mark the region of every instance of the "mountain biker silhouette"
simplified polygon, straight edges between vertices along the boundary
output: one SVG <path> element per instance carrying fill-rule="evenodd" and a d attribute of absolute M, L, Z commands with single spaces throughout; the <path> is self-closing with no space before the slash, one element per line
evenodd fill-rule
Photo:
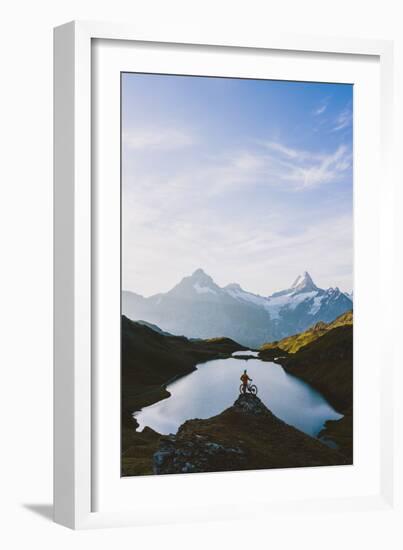
<path fill-rule="evenodd" d="M 246 394 L 247 389 L 248 385 L 248 382 L 253 380 L 248 376 L 246 368 L 240 378 L 240 379 L 242 383 L 242 393 Z"/>

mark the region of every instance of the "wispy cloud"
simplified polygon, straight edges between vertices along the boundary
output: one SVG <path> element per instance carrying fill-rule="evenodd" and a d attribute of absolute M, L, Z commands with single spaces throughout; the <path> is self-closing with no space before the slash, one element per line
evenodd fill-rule
<path fill-rule="evenodd" d="M 319 116 L 323 114 L 324 114 L 328 107 L 329 103 L 329 98 L 325 98 L 327 99 L 322 100 L 312 112 L 313 115 L 315 116 Z"/>
<path fill-rule="evenodd" d="M 330 154 L 324 155 L 320 159 L 312 158 L 309 162 L 302 165 L 295 165 L 290 168 L 290 173 L 283 176 L 287 179 L 297 183 L 303 188 L 310 188 L 336 181 L 351 165 L 350 155 L 348 153 L 347 147 L 341 145 L 337 150 Z"/>
<path fill-rule="evenodd" d="M 188 132 L 184 130 L 175 128 L 153 127 L 155 128 L 138 129 L 134 129 L 123 133 L 122 138 L 123 146 L 128 149 L 136 151 L 151 150 L 167 151 L 184 148 L 193 145 L 196 141 L 194 137 Z"/>
<path fill-rule="evenodd" d="M 224 285 L 235 280 L 250 290 L 265 295 L 282 288 L 296 277 L 299 271 L 313 267 L 313 273 L 318 284 L 328 286 L 340 285 L 346 288 L 351 284 L 349 270 L 352 254 L 352 216 L 329 215 L 326 219 L 313 217 L 284 230 L 287 223 L 281 214 L 272 216 L 269 209 L 266 217 L 257 218 L 246 211 L 244 217 L 222 211 L 218 218 L 216 209 L 193 208 L 188 212 L 154 217 L 152 223 L 138 224 L 138 210 L 128 210 L 124 215 L 124 249 L 127 253 L 124 258 L 125 271 L 124 287 L 139 292 L 150 294 L 168 290 L 178 282 L 178 278 L 191 272 L 200 265 L 214 277 L 219 284 Z M 164 274 L 161 278 L 161 265 L 164 265 Z"/>
<path fill-rule="evenodd" d="M 319 286 L 351 287 L 352 237 L 352 156 L 348 122 L 351 118 L 351 93 L 348 87 L 290 84 L 267 86 L 267 99 L 262 92 L 262 84 L 246 81 L 234 82 L 209 79 L 181 78 L 139 77 L 132 77 L 122 97 L 127 118 L 123 120 L 122 191 L 123 287 L 146 295 L 169 290 L 180 278 L 201 266 L 222 286 L 234 280 L 251 291 L 266 294 L 290 284 L 300 271 L 308 269 Z M 153 98 L 148 97 L 151 83 Z M 292 97 L 285 92 L 294 90 Z"/>
<path fill-rule="evenodd" d="M 136 164 L 133 183 L 125 175 L 125 184 L 129 189 L 133 185 L 138 192 L 149 198 L 152 204 L 158 205 L 157 216 L 169 212 L 176 211 L 184 205 L 213 200 L 226 194 L 255 192 L 258 187 L 262 190 L 272 187 L 284 193 L 308 191 L 326 184 L 337 182 L 348 176 L 352 161 L 350 149 L 345 144 L 327 153 L 319 153 L 312 151 L 294 148 L 280 142 L 267 141 L 249 148 L 219 151 L 202 154 L 197 151 L 185 155 L 180 151 L 170 157 L 170 166 L 165 161 L 160 167 L 154 161 L 152 167 L 148 164 L 142 166 L 141 159 Z M 124 162 L 124 175 L 126 171 Z"/>
<path fill-rule="evenodd" d="M 296 149 L 291 148 L 280 143 L 271 141 L 264 144 L 270 149 L 281 154 L 276 158 L 272 158 L 272 164 L 277 165 L 278 176 L 281 181 L 291 183 L 299 190 L 307 189 L 334 182 L 341 178 L 351 167 L 351 153 L 348 147 L 344 145 L 340 145 L 336 150 L 326 154 Z"/>
<path fill-rule="evenodd" d="M 185 275 L 201 265 L 223 285 L 235 279 L 254 292 L 267 294 L 279 288 L 297 275 L 297 271 L 312 267 L 319 284 L 330 285 L 338 284 L 349 288 L 349 268 L 351 261 L 351 215 L 339 216 L 335 205 L 335 213 L 328 209 L 325 219 L 309 213 L 311 208 L 307 204 L 301 214 L 295 208 L 295 198 L 283 199 L 287 205 L 285 209 L 272 200 L 268 202 L 269 208 L 260 216 L 248 200 L 256 202 L 256 187 L 266 198 L 271 195 L 270 186 L 287 193 L 312 189 L 331 182 L 337 182 L 351 167 L 351 155 L 347 146 L 342 145 L 326 154 L 292 147 L 278 141 L 269 141 L 244 150 L 223 151 L 192 157 L 179 151 L 173 155 L 175 170 L 171 173 L 158 169 L 151 173 L 138 165 L 134 185 L 126 178 L 124 185 L 123 221 L 124 279 L 124 287 L 146 294 L 169 290 L 177 282 L 179 274 Z M 321 262 L 331 249 L 331 257 Z M 161 265 L 164 265 L 164 275 L 161 279 Z M 268 280 L 262 273 L 271 273 Z"/>
<path fill-rule="evenodd" d="M 314 110 L 313 114 L 316 116 L 318 116 L 322 114 L 326 111 L 327 107 L 327 105 L 325 104 L 323 104 L 315 110 Z"/>
<path fill-rule="evenodd" d="M 336 118 L 334 127 L 333 127 L 332 131 L 339 131 L 346 128 L 350 127 L 352 123 L 352 116 L 353 118 L 352 108 L 351 104 L 348 104 L 339 114 Z"/>
<path fill-rule="evenodd" d="M 279 153 L 288 158 L 293 159 L 303 159 L 310 154 L 305 151 L 293 148 L 287 146 L 282 143 L 273 141 L 269 141 L 267 142 L 263 142 L 263 145 L 268 148 Z"/>

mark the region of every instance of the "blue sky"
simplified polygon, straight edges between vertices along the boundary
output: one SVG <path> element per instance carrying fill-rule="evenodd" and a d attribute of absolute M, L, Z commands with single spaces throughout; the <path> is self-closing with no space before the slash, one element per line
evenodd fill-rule
<path fill-rule="evenodd" d="M 307 270 L 320 287 L 338 286 L 343 290 L 352 290 L 352 85 L 157 75 L 145 75 L 126 73 L 122 75 L 122 180 L 123 288 L 147 295 L 167 291 L 186 275 L 201 267 L 221 285 L 237 282 L 247 290 L 265 295 L 290 285 L 300 272 Z"/>

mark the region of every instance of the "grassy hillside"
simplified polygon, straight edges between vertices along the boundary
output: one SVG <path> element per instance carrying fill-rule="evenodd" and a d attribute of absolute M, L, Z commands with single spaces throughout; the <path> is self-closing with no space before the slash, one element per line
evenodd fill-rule
<path fill-rule="evenodd" d="M 353 312 L 349 311 L 337 317 L 332 323 L 319 322 L 309 329 L 301 333 L 280 340 L 263 345 L 258 355 L 261 359 L 267 361 L 274 361 L 281 364 L 287 372 L 304 380 L 320 391 L 336 410 L 345 415 L 341 420 L 327 422 L 321 435 L 336 442 L 347 457 L 352 461 L 353 444 Z"/>
<path fill-rule="evenodd" d="M 286 371 L 305 380 L 320 391 L 338 411 L 343 411 L 352 406 L 353 392 L 353 327 L 349 325 L 334 328 L 309 344 L 301 348 L 295 353 L 281 360 L 282 365 Z"/>
<path fill-rule="evenodd" d="M 229 338 L 216 338 L 212 340 L 188 340 L 187 337 L 167 335 L 141 323 L 134 322 L 122 316 L 122 395 L 126 402 L 129 398 L 129 388 L 138 396 L 136 404 L 132 403 L 134 408 L 143 406 L 149 400 L 145 396 L 145 389 L 167 384 L 171 379 L 191 372 L 197 363 L 201 363 L 215 358 L 229 356 L 234 352 L 246 349 Z"/>
<path fill-rule="evenodd" d="M 188 374 L 196 368 L 196 364 L 218 358 L 230 356 L 233 352 L 246 349 L 229 338 L 219 338 L 209 341 L 191 341 L 184 337 L 168 335 L 141 323 L 134 322 L 122 315 L 121 379 L 122 431 L 122 451 L 123 457 L 122 464 L 123 474 L 132 475 L 136 473 L 151 473 L 149 458 L 146 460 L 147 468 L 141 459 L 142 455 L 149 457 L 158 443 L 160 436 L 151 430 L 144 431 L 140 434 L 135 431 L 136 423 L 132 416 L 133 412 L 170 396 L 165 386 L 176 378 Z"/>
<path fill-rule="evenodd" d="M 305 331 L 298 334 L 287 337 L 281 340 L 265 344 L 260 348 L 262 359 L 264 355 L 272 357 L 273 355 L 273 351 L 278 355 L 282 355 L 282 352 L 287 352 L 287 354 L 293 354 L 303 347 L 316 340 L 334 328 L 347 325 L 351 326 L 353 323 L 353 313 L 351 310 L 344 313 L 330 323 L 325 323 L 320 321 Z"/>
<path fill-rule="evenodd" d="M 287 372 L 303 379 L 319 390 L 336 409 L 345 416 L 340 420 L 327 422 L 321 435 L 336 442 L 344 454 L 352 461 L 353 444 L 353 325 L 345 325 L 337 326 L 309 344 L 301 348 L 297 352 L 278 360 Z"/>

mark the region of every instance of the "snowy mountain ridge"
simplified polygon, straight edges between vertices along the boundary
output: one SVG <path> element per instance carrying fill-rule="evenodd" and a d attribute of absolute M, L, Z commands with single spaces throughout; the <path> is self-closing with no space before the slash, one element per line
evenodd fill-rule
<path fill-rule="evenodd" d="M 311 276 L 306 271 L 297 277 L 291 287 L 274 293 L 266 297 L 244 290 L 238 283 L 232 283 L 224 287 L 217 285 L 212 278 L 201 269 L 197 269 L 192 275 L 185 277 L 168 292 L 155 295 L 148 298 L 126 291 L 122 292 L 122 313 L 133 320 L 144 319 L 159 326 L 163 330 L 175 334 L 181 334 L 193 338 L 209 338 L 219 336 L 226 336 L 234 339 L 244 345 L 256 347 L 265 342 L 279 339 L 304 330 L 318 321 L 330 322 L 343 312 L 352 309 L 352 300 L 337 288 L 322 289 L 316 286 Z"/>

